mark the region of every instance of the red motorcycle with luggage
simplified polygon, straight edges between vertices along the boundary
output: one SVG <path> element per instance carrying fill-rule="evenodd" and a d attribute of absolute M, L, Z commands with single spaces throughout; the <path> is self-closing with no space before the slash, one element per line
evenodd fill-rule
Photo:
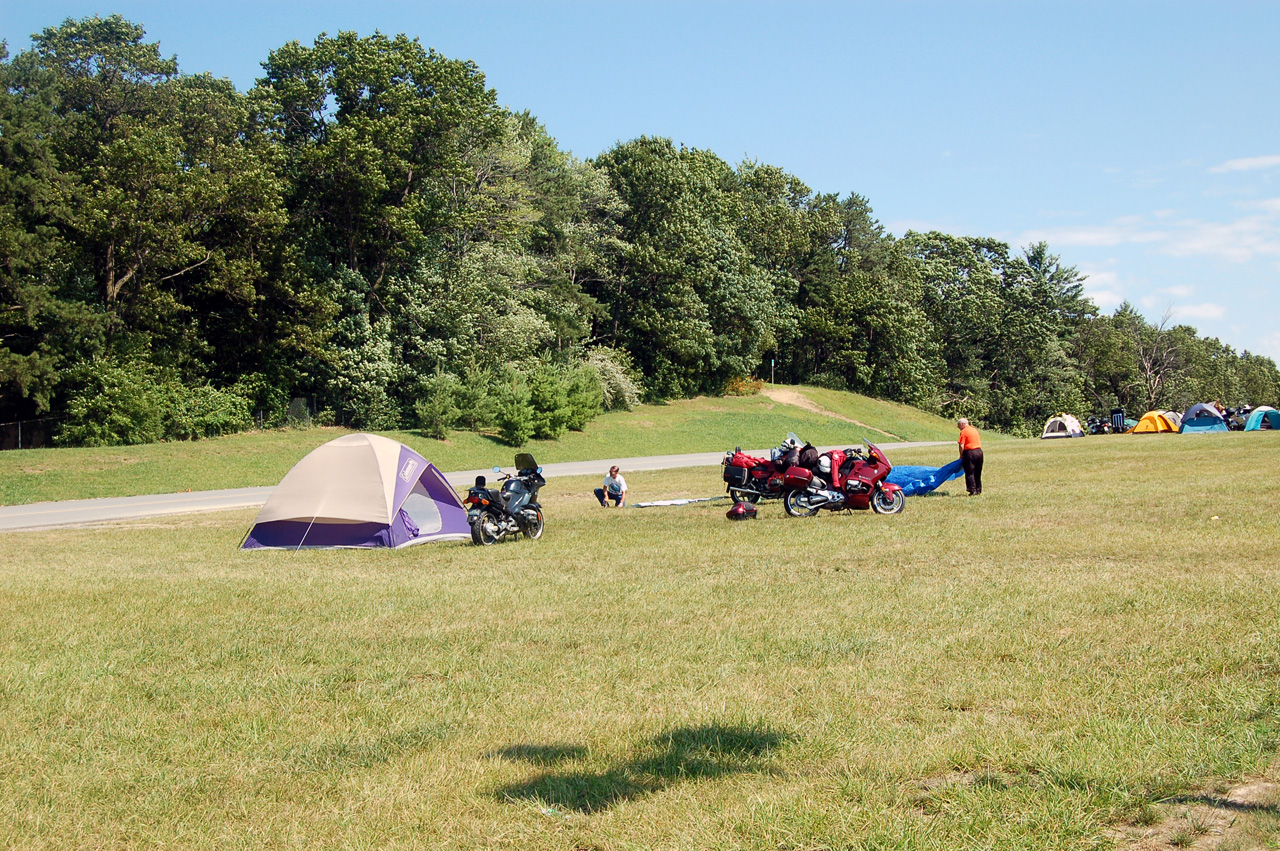
<path fill-rule="evenodd" d="M 780 446 L 772 450 L 768 459 L 744 453 L 740 448 L 726 454 L 723 460 L 723 479 L 726 483 L 728 493 L 735 503 L 747 502 L 754 504 L 766 499 L 780 499 L 787 493 L 783 481 L 786 471 L 793 466 L 811 464 L 817 461 L 817 454 L 811 445 L 804 443 L 793 433 L 789 433 Z"/>
<path fill-rule="evenodd" d="M 882 451 L 869 441 L 866 454 L 859 448 L 830 451 L 819 456 L 816 472 L 800 467 L 792 467 L 783 474 L 784 508 L 790 516 L 813 516 L 821 510 L 871 510 L 879 514 L 897 514 L 905 507 L 905 494 L 900 486 L 885 481 L 893 467 Z"/>

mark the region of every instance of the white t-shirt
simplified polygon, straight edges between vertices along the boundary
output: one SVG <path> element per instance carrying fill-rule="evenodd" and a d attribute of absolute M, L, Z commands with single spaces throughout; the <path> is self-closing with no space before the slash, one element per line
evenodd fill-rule
<path fill-rule="evenodd" d="M 619 495 L 627 491 L 627 485 L 623 477 L 620 473 L 617 477 L 606 475 L 603 480 L 603 486 L 606 492 L 616 495 Z"/>

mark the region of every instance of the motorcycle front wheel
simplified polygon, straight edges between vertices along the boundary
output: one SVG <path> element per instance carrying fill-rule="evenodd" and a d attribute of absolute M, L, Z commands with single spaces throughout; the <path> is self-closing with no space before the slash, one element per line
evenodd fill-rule
<path fill-rule="evenodd" d="M 738 503 L 747 502 L 745 503 L 755 504 L 759 502 L 761 498 L 759 492 L 735 488 L 730 488 L 729 493 L 733 502 Z"/>
<path fill-rule="evenodd" d="M 876 491 L 871 498 L 871 507 L 875 513 L 888 515 L 901 512 L 905 506 L 905 494 L 901 491 L 895 491 L 891 496 L 882 491 Z"/>
<path fill-rule="evenodd" d="M 490 514 L 486 512 L 476 517 L 471 525 L 471 535 L 473 542 L 477 545 L 487 546 L 496 543 L 500 538 L 498 520 Z"/>
<path fill-rule="evenodd" d="M 531 508 L 526 509 L 522 512 L 523 522 L 523 532 L 530 540 L 536 540 L 540 538 L 543 532 L 544 524 L 544 520 L 543 515 L 540 509 Z"/>
<path fill-rule="evenodd" d="M 808 492 L 803 490 L 793 490 L 787 492 L 783 499 L 784 509 L 788 515 L 795 517 L 813 516 L 819 511 L 818 507 L 810 503 Z"/>

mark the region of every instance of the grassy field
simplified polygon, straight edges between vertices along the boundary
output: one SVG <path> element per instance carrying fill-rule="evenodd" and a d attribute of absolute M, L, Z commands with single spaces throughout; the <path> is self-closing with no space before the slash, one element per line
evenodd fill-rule
<path fill-rule="evenodd" d="M 346 431 L 318 428 L 249 433 L 211 440 L 104 449 L 27 450 L 0 452 L 0 504 L 13 505 L 44 501 L 275 485 L 304 454 Z M 570 433 L 557 441 L 532 441 L 528 447 L 542 463 L 726 450 L 738 446 L 758 449 L 776 445 L 791 430 L 817 445 L 858 442 L 865 434 L 878 441 L 885 438 L 838 418 L 755 396 L 687 400 L 602 415 L 579 433 Z M 806 394 L 819 394 L 823 405 L 835 405 L 834 412 L 891 432 L 903 440 L 954 440 L 955 428 L 949 422 L 901 405 L 833 391 L 799 388 Z M 415 448 L 443 471 L 475 469 L 510 463 L 515 450 L 488 436 L 458 432 L 442 442 L 409 431 L 389 435 Z"/>
<path fill-rule="evenodd" d="M 984 496 L 968 499 L 956 481 L 889 518 L 866 514 L 790 519 L 772 502 L 755 522 L 729 523 L 722 504 L 603 511 L 587 492 L 595 480 L 554 479 L 545 489 L 546 536 L 485 549 L 441 543 L 394 552 L 237 552 L 253 511 L 0 537 L 0 846 L 31 848 L 209 847 L 232 848 L 803 849 L 1276 847 L 1280 837 L 1280 646 L 1277 642 L 1277 477 L 1280 435 L 1256 434 L 997 442 L 988 449 Z M 715 469 L 629 474 L 634 498 L 712 495 L 722 490 Z M 952 448 L 895 453 L 898 463 L 943 463 Z"/>

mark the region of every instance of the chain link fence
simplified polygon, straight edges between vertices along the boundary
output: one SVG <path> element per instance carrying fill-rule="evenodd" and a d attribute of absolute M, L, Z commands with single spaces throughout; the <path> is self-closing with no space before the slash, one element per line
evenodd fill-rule
<path fill-rule="evenodd" d="M 0 424 L 0 450 L 52 447 L 56 424 L 62 417 L 20 420 Z"/>

